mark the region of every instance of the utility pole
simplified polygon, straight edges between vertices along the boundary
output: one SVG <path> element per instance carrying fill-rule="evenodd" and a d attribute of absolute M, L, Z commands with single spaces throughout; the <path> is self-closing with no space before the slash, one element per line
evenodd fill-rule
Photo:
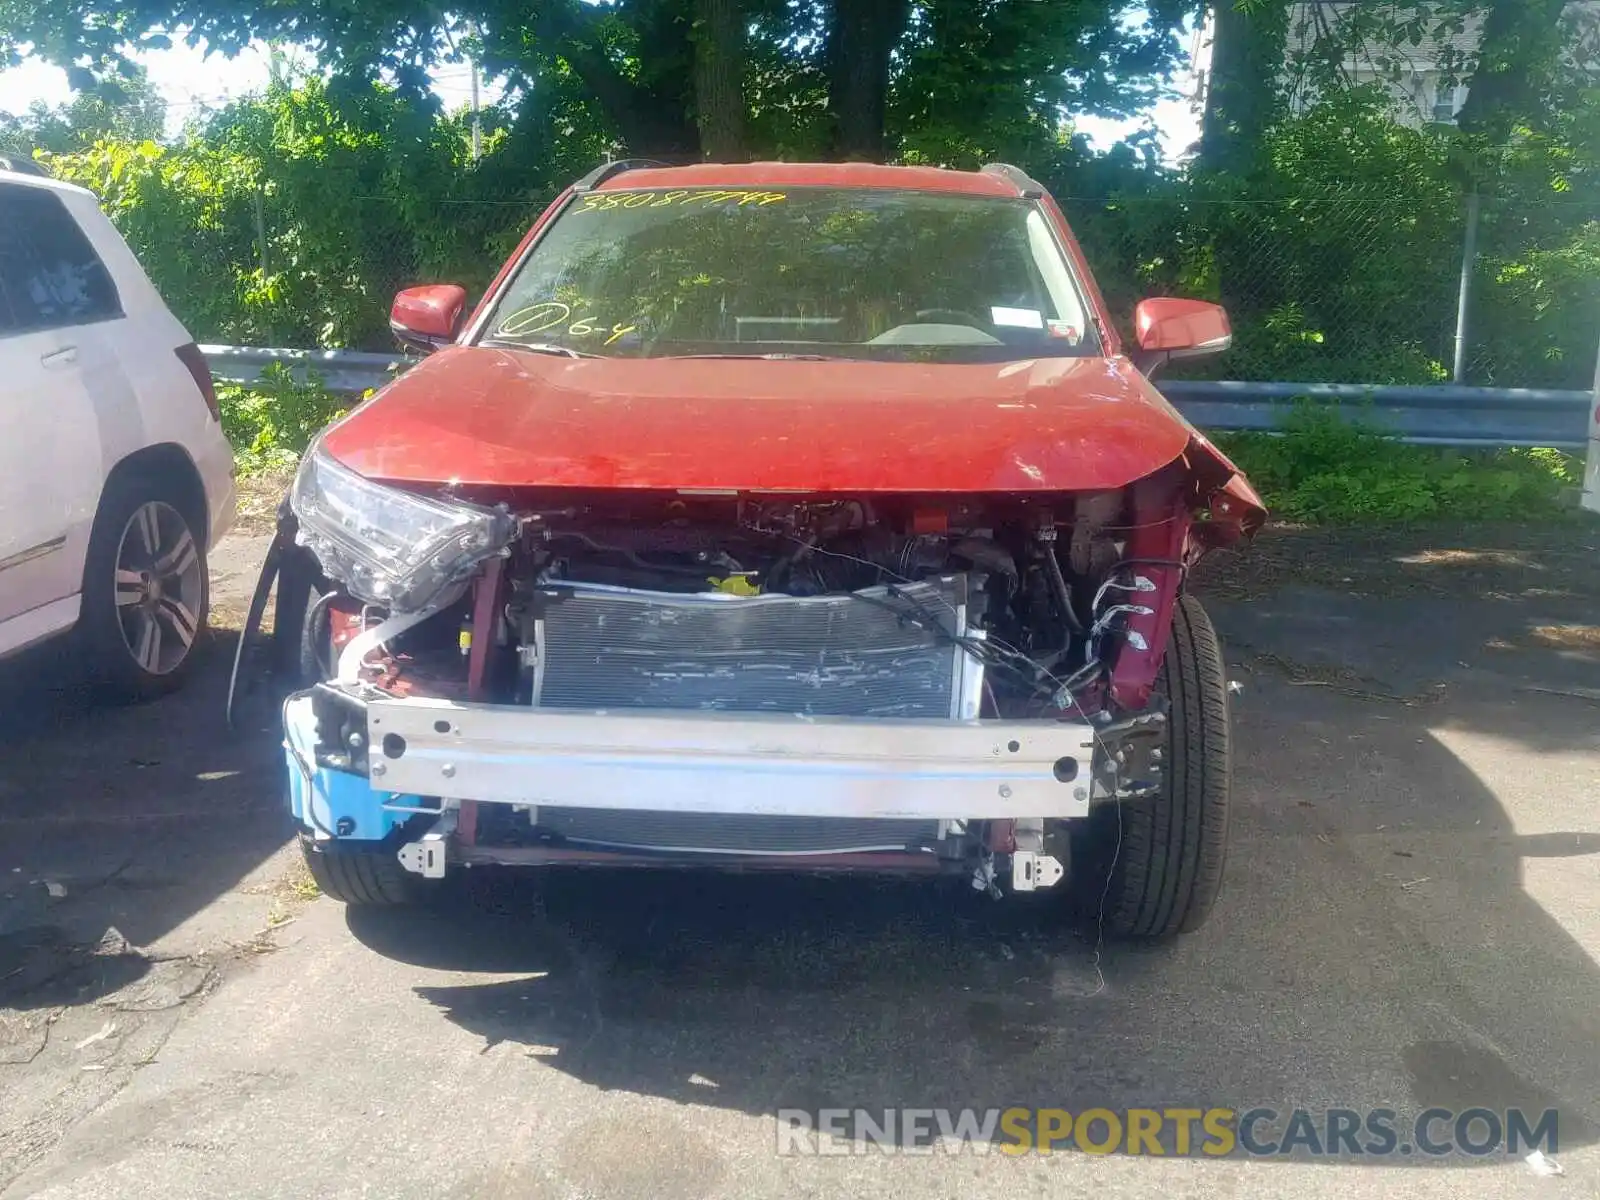
<path fill-rule="evenodd" d="M 481 159 L 482 147 L 478 67 L 475 55 L 468 53 L 467 58 L 470 82 L 471 134 L 471 158 L 475 164 Z M 468 38 L 476 36 L 475 26 L 468 24 Z"/>
<path fill-rule="evenodd" d="M 264 207 L 264 181 L 257 185 L 253 197 L 254 221 L 257 244 L 259 273 L 264 281 L 268 271 L 267 243 Z"/>
<path fill-rule="evenodd" d="M 1589 426 L 1589 435 L 1583 493 L 1581 503 L 1587 509 L 1600 513 L 1600 351 L 1598 349 L 1593 390 L 1590 395 Z"/>
<path fill-rule="evenodd" d="M 1463 254 L 1458 296 L 1458 308 L 1455 332 L 1452 383 L 1459 385 L 1464 383 L 1472 285 L 1476 261 L 1480 211 L 1480 196 L 1475 184 L 1467 197 Z"/>

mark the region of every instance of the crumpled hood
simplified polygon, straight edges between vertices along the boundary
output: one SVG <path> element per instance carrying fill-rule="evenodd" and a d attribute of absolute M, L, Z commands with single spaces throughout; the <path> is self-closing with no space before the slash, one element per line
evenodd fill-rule
<path fill-rule="evenodd" d="M 330 429 L 322 444 L 328 453 L 366 477 L 403 485 L 455 483 L 466 487 L 540 487 L 833 492 L 1012 492 L 1116 489 L 1151 473 L 1182 455 L 1195 432 L 1125 359 L 1048 358 L 979 365 L 744 359 L 582 359 L 461 345 L 433 354 Z"/>

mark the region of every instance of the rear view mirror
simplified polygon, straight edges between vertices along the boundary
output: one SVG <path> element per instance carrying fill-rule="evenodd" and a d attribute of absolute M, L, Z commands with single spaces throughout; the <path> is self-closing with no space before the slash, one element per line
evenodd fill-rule
<path fill-rule="evenodd" d="M 1133 358 L 1136 367 L 1147 376 L 1152 376 L 1170 360 L 1201 357 L 1223 352 L 1231 346 L 1231 327 L 1225 312 L 1219 305 L 1197 300 L 1166 297 L 1145 299 L 1135 309 L 1135 331 L 1139 347 Z"/>
<path fill-rule="evenodd" d="M 397 294 L 391 308 L 390 327 L 397 339 L 404 345 L 426 354 L 454 341 L 459 328 L 467 297 L 465 289 L 457 285 L 427 285 L 405 289 Z"/>

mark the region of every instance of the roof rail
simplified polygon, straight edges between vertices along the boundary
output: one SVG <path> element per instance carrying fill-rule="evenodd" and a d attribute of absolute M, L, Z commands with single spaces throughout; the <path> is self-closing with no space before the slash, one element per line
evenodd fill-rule
<path fill-rule="evenodd" d="M 579 180 L 575 185 L 575 190 L 582 191 L 592 190 L 606 180 L 615 175 L 629 170 L 666 167 L 668 164 L 656 160 L 639 158 L 612 160 L 600 165 Z"/>
<path fill-rule="evenodd" d="M 1026 199 L 1040 199 L 1046 194 L 1043 186 L 1013 165 L 1001 163 L 989 163 L 981 168 L 982 173 L 1000 177 L 1017 187 L 1022 197 Z"/>

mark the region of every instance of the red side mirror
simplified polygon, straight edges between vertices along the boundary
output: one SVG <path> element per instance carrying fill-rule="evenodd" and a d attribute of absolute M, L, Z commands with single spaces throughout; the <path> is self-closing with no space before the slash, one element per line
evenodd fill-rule
<path fill-rule="evenodd" d="M 390 325 L 395 335 L 403 344 L 427 353 L 454 341 L 465 308 L 467 296 L 465 289 L 457 285 L 427 285 L 405 289 L 397 294 L 391 308 Z"/>
<path fill-rule="evenodd" d="M 1206 356 L 1224 351 L 1231 346 L 1231 327 L 1225 312 L 1219 305 L 1197 300 L 1165 297 L 1145 299 L 1135 309 L 1135 331 L 1139 349 L 1134 362 L 1147 376 L 1170 360 Z"/>

